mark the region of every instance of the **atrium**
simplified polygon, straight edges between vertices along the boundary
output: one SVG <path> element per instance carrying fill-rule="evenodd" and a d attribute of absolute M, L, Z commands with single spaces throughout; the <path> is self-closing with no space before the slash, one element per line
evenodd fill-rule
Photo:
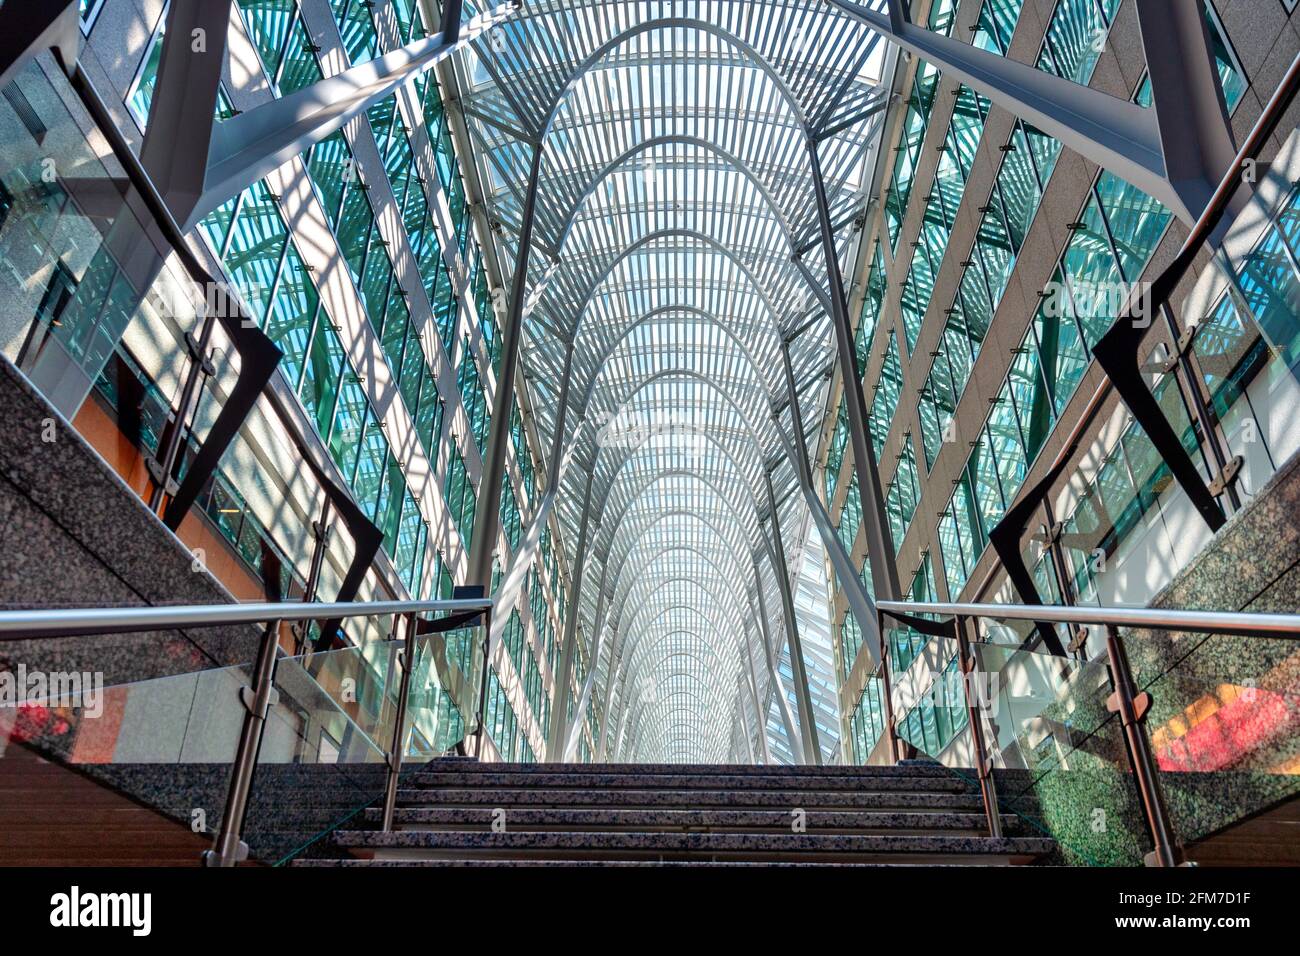
<path fill-rule="evenodd" d="M 376 863 L 972 863 L 1088 866 L 1300 864 L 1300 9 L 1282 0 L 0 0 L 0 667 L 0 865 L 363 865 Z"/>

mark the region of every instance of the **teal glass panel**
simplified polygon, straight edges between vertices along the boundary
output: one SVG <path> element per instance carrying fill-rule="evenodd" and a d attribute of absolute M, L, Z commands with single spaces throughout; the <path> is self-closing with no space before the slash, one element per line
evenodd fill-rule
<path fill-rule="evenodd" d="M 1041 373 L 1038 350 L 1034 346 L 1031 338 L 1027 338 L 1014 356 L 1007 382 L 1030 460 L 1034 458 L 1045 440 L 1053 424 L 1053 405 Z M 1005 385 L 1001 394 L 1007 393 Z"/>
<path fill-rule="evenodd" d="M 1076 321 L 1059 267 L 1053 276 L 1050 294 L 1045 297 L 1036 314 L 1034 326 L 1037 336 L 1044 376 L 1054 401 L 1054 415 L 1059 416 L 1086 370 L 1089 359 Z"/>
<path fill-rule="evenodd" d="M 392 266 L 377 228 L 371 229 L 360 289 L 367 316 L 376 335 L 381 335 L 381 330 L 386 330 L 385 317 L 389 310 L 389 294 L 395 284 L 395 278 Z M 399 316 L 394 323 L 394 332 L 398 337 L 398 358 L 406 323 Z M 393 309 L 400 313 L 406 310 L 399 297 L 393 296 L 396 300 Z"/>
<path fill-rule="evenodd" d="M 363 427 L 369 412 L 367 399 L 354 371 L 347 366 L 342 377 L 337 405 L 337 410 L 328 442 L 331 454 L 342 473 L 350 479 L 354 472 L 358 456 Z M 363 509 L 370 513 L 373 506 L 372 500 L 368 506 L 363 504 Z"/>
<path fill-rule="evenodd" d="M 992 526 L 1002 517 L 1005 508 L 997 473 L 997 465 L 983 432 L 981 437 L 975 444 L 967 463 L 967 470 L 976 505 L 982 517 Z"/>
<path fill-rule="evenodd" d="M 477 366 L 467 342 L 457 374 L 458 386 L 476 445 L 482 450 L 485 446 L 488 435 L 490 415 Z"/>
<path fill-rule="evenodd" d="M 362 429 L 355 474 L 351 483 L 356 500 L 368 517 L 378 522 L 380 488 L 388 455 L 388 443 L 367 404 L 365 408 L 365 423 Z M 342 418 L 336 424 L 336 433 L 343 424 Z M 344 413 L 341 405 L 340 416 Z"/>
<path fill-rule="evenodd" d="M 985 0 L 980 10 L 973 44 L 982 48 L 1005 56 L 1011 40 L 1024 0 Z"/>
<path fill-rule="evenodd" d="M 1294 371 L 1300 364 L 1300 323 L 1296 318 L 1300 313 L 1300 283 L 1297 279 L 1297 263 L 1300 259 L 1300 187 L 1293 191 L 1283 206 L 1273 227 L 1245 258 L 1237 277 L 1238 290 L 1242 299 L 1270 346 L 1278 352 L 1286 366 Z"/>
<path fill-rule="evenodd" d="M 342 212 L 335 227 L 341 253 L 356 283 L 360 286 L 364 278 L 365 256 L 373 225 L 373 217 L 363 184 L 354 180 L 345 191 Z"/>
<path fill-rule="evenodd" d="M 378 51 L 378 41 L 370 11 L 373 4 L 364 0 L 331 0 L 339 30 L 343 40 L 344 47 L 351 62 L 355 64 L 373 59 Z"/>
<path fill-rule="evenodd" d="M 1019 491 L 1027 471 L 1027 460 L 1019 425 L 1015 415 L 1015 409 L 1004 389 L 992 405 L 984 436 L 995 464 L 1004 502 L 1009 503 Z"/>
<path fill-rule="evenodd" d="M 849 438 L 847 414 L 844 399 L 841 398 L 836 416 L 836 421 L 828 451 L 826 474 L 826 501 L 829 506 L 834 500 L 838 480 Z"/>
<path fill-rule="evenodd" d="M 356 178 L 351 151 L 341 129 L 315 145 L 311 150 L 307 165 L 311 180 L 326 214 L 327 220 L 332 228 L 337 222 L 347 185 Z"/>
<path fill-rule="evenodd" d="M 855 353 L 859 378 L 865 376 L 871 343 L 883 308 L 886 280 L 878 238 L 874 246 L 867 278 L 861 314 L 855 334 Z"/>
<path fill-rule="evenodd" d="M 1137 280 L 1171 217 L 1171 213 L 1148 195 L 1108 172 L 1103 172 L 1097 181 L 1097 193 L 1119 257 L 1119 265 L 1123 278 L 1130 283 Z"/>
<path fill-rule="evenodd" d="M 280 215 L 277 202 L 263 183 L 258 183 L 245 194 L 232 230 L 224 258 L 226 270 L 259 324 L 264 321 L 275 281 L 288 239 L 287 230 Z"/>
<path fill-rule="evenodd" d="M 291 242 L 287 249 L 280 279 L 268 313 L 266 333 L 284 354 L 280 367 L 290 383 L 296 387 L 302 375 L 312 328 L 319 303 L 319 294 L 294 246 Z"/>
<path fill-rule="evenodd" d="M 1114 290 L 1120 286 L 1121 276 L 1107 239 L 1105 227 L 1097 202 L 1094 198 L 1089 200 L 1075 228 L 1063 258 L 1064 269 L 1068 276 L 1072 305 L 1090 347 L 1108 330 L 1114 315 L 1112 301 Z"/>
<path fill-rule="evenodd" d="M 890 428 L 893 417 L 898 408 L 902 389 L 902 374 L 896 336 L 891 335 L 889 346 L 878 382 L 874 387 L 875 392 L 869 413 L 869 425 L 875 453 L 879 457 Z"/>
<path fill-rule="evenodd" d="M 1109 23 L 1104 10 L 1097 0 L 1060 0 L 1049 23 L 1042 51 L 1038 63 L 1039 68 L 1086 85 L 1103 49 Z"/>
<path fill-rule="evenodd" d="M 1206 0 L 1206 19 L 1216 66 L 1227 109 L 1231 112 L 1240 101 L 1249 86 L 1249 82 L 1241 68 L 1220 23 L 1211 0 Z"/>
<path fill-rule="evenodd" d="M 160 16 L 157 29 L 146 50 L 139 74 L 127 99 L 127 104 L 142 129 L 146 126 L 156 84 L 165 34 L 165 16 Z"/>
<path fill-rule="evenodd" d="M 296 20 L 297 0 L 239 0 L 239 4 L 250 37 L 258 51 L 268 76 L 275 76 L 280 64 L 289 31 Z"/>
<path fill-rule="evenodd" d="M 427 537 L 427 528 L 422 519 L 417 505 L 408 488 L 404 494 L 404 502 L 402 507 L 395 562 L 410 594 L 417 599 L 422 599 L 423 567 Z"/>
<path fill-rule="evenodd" d="M 438 442 L 440 435 L 443 403 L 438 392 L 435 376 L 430 374 L 424 376 L 417 408 L 415 415 L 417 432 L 431 461 L 436 461 Z"/>
<path fill-rule="evenodd" d="M 376 521 L 384 536 L 384 547 L 393 555 L 398 544 L 399 525 L 406 488 L 406 482 L 399 464 L 390 452 L 387 456 L 384 479 L 376 509 Z"/>
<path fill-rule="evenodd" d="M 322 436 L 328 436 L 345 358 L 341 343 L 322 309 L 312 341 L 308 361 L 304 369 L 303 379 L 299 392 L 300 401 L 316 424 L 317 432 Z"/>
<path fill-rule="evenodd" d="M 288 35 L 278 87 L 282 96 L 286 96 L 322 80 L 323 74 L 315 55 L 315 46 L 311 40 L 300 18 L 296 18 Z"/>

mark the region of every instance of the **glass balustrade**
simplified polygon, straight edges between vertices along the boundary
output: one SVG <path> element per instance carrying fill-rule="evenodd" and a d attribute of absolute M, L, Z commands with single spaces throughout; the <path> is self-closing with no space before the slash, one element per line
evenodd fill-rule
<path fill-rule="evenodd" d="M 9 672 L 24 679 L 19 699 L 0 709 L 0 761 L 8 748 L 22 747 L 81 773 L 156 810 L 199 833 L 215 835 L 220 827 L 255 668 L 251 663 L 104 686 L 102 672 L 66 673 L 13 664 Z M 279 658 L 273 682 L 277 693 L 267 714 L 242 833 L 254 861 L 279 864 L 305 852 L 323 836 L 383 798 L 401 685 L 400 640 L 384 639 L 364 645 Z M 454 750 L 476 732 L 483 666 L 483 627 L 473 623 L 449 631 L 428 633 L 417 638 L 402 740 L 403 774 L 413 774 L 429 760 Z M 279 631 L 281 647 L 295 640 L 287 623 Z"/>

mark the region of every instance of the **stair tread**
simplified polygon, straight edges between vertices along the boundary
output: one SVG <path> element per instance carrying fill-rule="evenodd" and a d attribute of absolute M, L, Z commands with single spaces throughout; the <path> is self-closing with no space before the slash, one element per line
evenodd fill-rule
<path fill-rule="evenodd" d="M 358 868 L 381 867 L 411 867 L 497 868 L 510 867 L 543 868 L 589 867 L 746 868 L 823 868 L 832 867 L 874 868 L 956 866 L 963 864 L 936 864 L 932 862 L 867 862 L 820 860 L 801 861 L 687 860 L 604 859 L 600 860 L 504 859 L 503 858 L 422 860 L 418 859 L 374 860 L 346 857 L 340 858 L 299 859 L 292 862 L 294 867 L 335 867 Z"/>
<path fill-rule="evenodd" d="M 623 831 L 619 832 L 457 831 L 410 830 L 386 832 L 342 829 L 333 833 L 333 842 L 339 847 L 372 849 L 601 850 L 776 852 L 941 852 L 1035 855 L 1049 853 L 1055 843 L 1048 838 L 1011 836 L 996 837 L 980 836 L 890 834 L 825 834 L 803 833 L 775 834 L 694 833 Z"/>
<path fill-rule="evenodd" d="M 634 774 L 591 772 L 555 773 L 542 771 L 526 772 L 499 772 L 482 770 L 467 773 L 459 771 L 421 772 L 414 775 L 414 785 L 426 787 L 499 787 L 534 788 L 557 787 L 572 789 L 597 788 L 703 790 L 750 790 L 773 789 L 805 791 L 849 790 L 859 792 L 908 790 L 913 791 L 964 792 L 971 790 L 971 784 L 952 775 L 894 776 L 873 777 L 866 780 L 850 776 L 820 778 L 791 775 L 730 774 Z"/>
<path fill-rule="evenodd" d="M 430 804 L 435 806 L 546 807 L 562 806 L 585 807 L 623 806 L 636 807 L 656 806 L 761 808 L 822 807 L 876 809 L 978 809 L 982 806 L 978 793 L 886 791 L 868 792 L 851 790 L 829 791 L 633 789 L 485 788 L 399 789 L 398 802 L 402 805 Z"/>
<path fill-rule="evenodd" d="M 564 809 L 546 808 L 518 808 L 507 811 L 507 822 L 512 831 L 536 826 L 667 827 L 759 827 L 789 830 L 793 818 L 789 809 L 744 809 L 665 808 L 653 809 L 605 808 Z M 983 813 L 928 811 L 849 810 L 805 811 L 804 821 L 809 829 L 844 828 L 981 829 L 986 825 Z M 398 825 L 427 824 L 448 826 L 467 825 L 490 826 L 497 816 L 497 808 L 420 808 L 398 807 L 394 820 Z M 368 822 L 378 822 L 382 816 L 382 810 L 372 808 L 364 814 Z M 1015 815 L 1003 814 L 1002 819 L 1009 826 L 1015 822 Z"/>
<path fill-rule="evenodd" d="M 940 764 L 920 763 L 893 766 L 855 765 L 831 765 L 817 766 L 795 765 L 626 763 L 564 763 L 478 762 L 470 758 L 438 758 L 425 765 L 425 772 L 552 774 L 556 773 L 664 775 L 673 776 L 703 775 L 816 777 L 865 779 L 875 777 L 952 777 L 955 771 Z"/>

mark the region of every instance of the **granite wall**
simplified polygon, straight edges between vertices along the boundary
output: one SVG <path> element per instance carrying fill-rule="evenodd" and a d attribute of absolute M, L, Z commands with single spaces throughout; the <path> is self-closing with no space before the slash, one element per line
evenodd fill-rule
<path fill-rule="evenodd" d="M 11 608 L 230 603 L 234 600 L 110 467 L 32 387 L 9 361 L 0 356 L 0 548 L 0 606 Z M 107 685 L 252 661 L 259 631 L 243 626 L 111 636 L 0 642 L 0 671 L 24 663 L 29 669 L 101 672 Z"/>

